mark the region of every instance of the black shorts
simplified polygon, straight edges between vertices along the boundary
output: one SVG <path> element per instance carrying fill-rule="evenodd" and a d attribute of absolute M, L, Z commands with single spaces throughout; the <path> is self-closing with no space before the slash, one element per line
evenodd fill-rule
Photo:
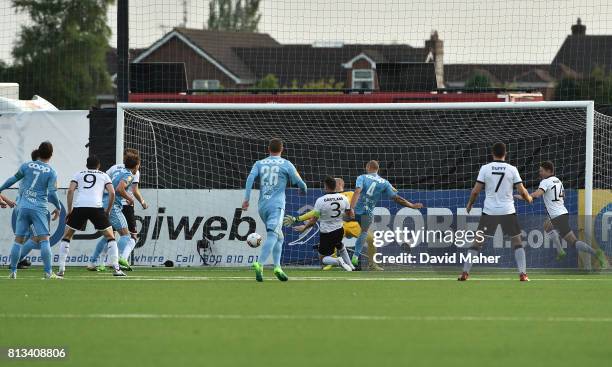
<path fill-rule="evenodd" d="M 568 214 L 564 214 L 551 219 L 551 222 L 555 230 L 557 230 L 561 236 L 561 238 L 563 238 L 573 230 L 570 227 L 569 220 L 569 216 Z"/>
<path fill-rule="evenodd" d="M 318 249 L 319 254 L 322 256 L 330 256 L 334 253 L 334 249 L 338 250 L 342 249 L 343 245 L 342 241 L 344 236 L 344 230 L 342 227 L 334 231 L 327 233 L 320 233 L 320 239 Z"/>
<path fill-rule="evenodd" d="M 111 227 L 111 224 L 103 208 L 82 207 L 78 207 L 73 209 L 67 219 L 66 225 L 74 230 L 85 231 L 88 219 L 93 224 L 95 229 L 99 231 Z"/>
<path fill-rule="evenodd" d="M 134 206 L 127 205 L 123 205 L 122 211 L 125 217 L 128 224 L 128 226 L 129 232 L 134 234 L 137 233 Z"/>
<path fill-rule="evenodd" d="M 480 218 L 478 226 L 478 231 L 483 231 L 485 236 L 493 236 L 500 224 L 502 228 L 503 234 L 507 236 L 514 237 L 521 234 L 521 231 L 516 214 L 498 215 L 489 215 L 483 213 Z"/>

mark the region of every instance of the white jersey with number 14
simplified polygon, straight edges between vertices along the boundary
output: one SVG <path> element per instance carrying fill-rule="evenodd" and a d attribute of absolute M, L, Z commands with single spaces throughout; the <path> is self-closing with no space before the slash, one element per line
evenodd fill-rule
<path fill-rule="evenodd" d="M 569 213 L 564 204 L 564 189 L 562 181 L 554 176 L 552 176 L 542 180 L 538 186 L 540 190 L 544 191 L 543 200 L 548 214 L 551 219 Z"/>

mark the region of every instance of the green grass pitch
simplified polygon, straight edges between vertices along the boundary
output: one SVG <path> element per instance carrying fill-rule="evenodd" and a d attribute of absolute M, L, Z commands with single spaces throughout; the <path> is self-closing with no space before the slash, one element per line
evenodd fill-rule
<path fill-rule="evenodd" d="M 464 283 L 457 282 L 455 273 L 412 271 L 378 273 L 329 271 L 287 268 L 290 282 L 278 282 L 267 268 L 264 283 L 256 283 L 249 269 L 137 269 L 126 279 L 115 279 L 108 273 L 93 273 L 69 267 L 66 279 L 42 281 L 40 268 L 19 271 L 17 280 L 7 280 L 8 271 L 2 270 L 0 313 L 0 347 L 67 347 L 69 358 L 63 361 L 7 361 L 5 356 L 0 357 L 1 366 L 118 366 L 378 366 L 606 366 L 612 358 L 612 274 L 557 274 L 530 272 L 530 283 L 520 283 L 514 273 L 489 273 L 476 269 L 471 280 Z"/>

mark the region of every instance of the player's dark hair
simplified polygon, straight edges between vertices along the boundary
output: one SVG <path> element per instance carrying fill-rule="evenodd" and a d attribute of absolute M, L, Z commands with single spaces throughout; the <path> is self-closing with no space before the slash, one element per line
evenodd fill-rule
<path fill-rule="evenodd" d="M 281 139 L 277 138 L 272 138 L 269 143 L 269 144 L 268 148 L 271 153 L 279 153 L 282 151 L 283 147 L 283 143 Z"/>
<path fill-rule="evenodd" d="M 32 161 L 36 161 L 40 159 L 40 155 L 38 149 L 34 149 L 31 153 L 31 159 Z"/>
<path fill-rule="evenodd" d="M 126 148 L 124 151 L 124 156 L 129 155 L 140 156 L 139 151 L 135 149 L 131 148 Z"/>
<path fill-rule="evenodd" d="M 39 158 L 42 159 L 50 159 L 53 153 L 53 148 L 52 144 L 48 141 L 45 141 L 40 144 L 38 150 Z"/>
<path fill-rule="evenodd" d="M 499 158 L 503 158 L 506 154 L 506 145 L 502 142 L 498 142 L 493 145 L 492 150 L 491 150 L 494 157 Z"/>
<path fill-rule="evenodd" d="M 86 167 L 89 169 L 99 169 L 100 165 L 100 161 L 98 157 L 95 155 L 93 155 L 87 158 L 87 160 Z"/>
<path fill-rule="evenodd" d="M 137 167 L 137 166 L 140 162 L 140 157 L 129 154 L 124 157 L 124 164 L 126 168 L 131 170 Z"/>
<path fill-rule="evenodd" d="M 541 167 L 553 173 L 554 173 L 554 165 L 552 161 L 545 161 L 541 163 L 540 166 Z"/>
<path fill-rule="evenodd" d="M 336 179 L 330 176 L 326 176 L 323 181 L 324 185 L 325 188 L 330 191 L 335 191 L 336 189 Z"/>

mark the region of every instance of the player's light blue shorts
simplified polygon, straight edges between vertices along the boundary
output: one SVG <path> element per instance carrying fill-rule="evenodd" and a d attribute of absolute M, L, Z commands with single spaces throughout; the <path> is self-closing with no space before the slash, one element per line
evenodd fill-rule
<path fill-rule="evenodd" d="M 122 211 L 122 208 L 115 205 L 113 205 L 110 215 L 109 219 L 112 226 L 113 230 L 118 231 L 122 229 L 126 229 L 128 228 L 128 224 L 126 219 Z"/>
<path fill-rule="evenodd" d="M 17 217 L 15 233 L 16 237 L 26 237 L 31 235 L 36 236 L 49 236 L 50 232 L 49 213 L 34 209 L 24 208 L 20 208 Z"/>
<path fill-rule="evenodd" d="M 283 237 L 282 224 L 283 219 L 284 215 L 284 208 L 272 207 L 265 207 L 259 209 L 259 214 L 262 220 L 265 224 L 267 232 L 274 232 L 281 238 Z"/>
<path fill-rule="evenodd" d="M 363 213 L 359 214 L 355 213 L 355 219 L 360 225 L 362 232 L 363 233 L 368 232 L 369 228 L 373 221 L 373 214 Z"/>

